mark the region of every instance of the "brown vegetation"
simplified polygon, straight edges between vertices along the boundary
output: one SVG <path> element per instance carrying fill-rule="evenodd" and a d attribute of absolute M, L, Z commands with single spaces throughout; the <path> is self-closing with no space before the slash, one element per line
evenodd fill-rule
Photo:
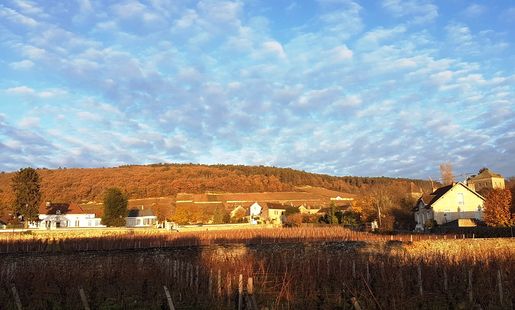
<path fill-rule="evenodd" d="M 309 173 L 286 168 L 222 165 L 164 164 L 143 166 L 123 166 L 115 168 L 67 169 L 50 170 L 46 169 L 38 169 L 42 182 L 43 201 L 75 202 L 96 201 L 101 201 L 105 190 L 112 187 L 118 187 L 128 194 L 129 199 L 138 198 L 173 196 L 179 192 L 196 193 L 203 193 L 207 191 L 232 192 L 260 192 L 295 191 L 295 186 L 306 185 L 316 186 L 341 192 L 358 193 L 375 186 L 400 187 L 405 192 L 410 180 L 405 179 L 353 177 L 338 177 Z M 0 202 L 7 203 L 11 202 L 13 197 L 9 187 L 13 173 L 2 173 L 0 177 Z M 414 181 L 419 185 L 423 187 L 427 185 L 425 181 Z"/>
<path fill-rule="evenodd" d="M 510 209 L 512 208 L 512 195 L 509 189 L 493 189 L 487 192 L 485 197 L 484 212 L 484 220 L 486 224 L 490 226 L 501 227 L 509 227 L 515 224 L 515 216 Z"/>
<path fill-rule="evenodd" d="M 512 239 L 479 239 L 402 242 L 388 240 L 390 237 L 351 232 L 340 228 L 294 229 L 275 229 L 256 231 L 207 232 L 191 234 L 154 235 L 150 232 L 115 237 L 115 231 L 107 238 L 72 239 L 64 235 L 60 242 L 54 241 L 55 233 L 28 236 L 20 235 L 19 239 L 52 241 L 46 247 L 52 251 L 42 256 L 33 254 L 22 257 L 6 255 L 0 256 L 0 298 L 7 309 L 15 308 L 11 287 L 17 287 L 23 307 L 37 309 L 78 307 L 81 303 L 78 288 L 83 288 L 92 308 L 159 309 L 167 306 L 163 286 L 169 287 L 176 306 L 203 309 L 235 309 L 238 298 L 238 278 L 241 273 L 246 284 L 249 277 L 253 279 L 254 296 L 258 306 L 279 309 L 354 309 L 353 302 L 358 302 L 362 309 L 473 309 L 510 309 L 515 288 L 513 281 L 515 247 Z M 166 246 L 160 249 L 127 252 L 116 250 L 129 239 L 135 247 L 154 244 L 154 249 L 167 240 L 190 246 L 166 250 Z M 111 252 L 69 252 L 71 244 L 81 244 L 83 250 L 100 245 Z M 233 239 L 241 241 L 240 245 L 228 245 L 223 242 Z M 351 241 L 355 239 L 368 237 L 383 241 Z"/>

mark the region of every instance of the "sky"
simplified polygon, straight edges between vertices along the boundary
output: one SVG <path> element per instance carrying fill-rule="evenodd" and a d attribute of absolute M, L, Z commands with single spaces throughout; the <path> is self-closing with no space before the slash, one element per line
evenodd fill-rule
<path fill-rule="evenodd" d="M 515 174 L 515 1 L 411 0 L 356 1 L 346 0 L 294 1 L 191 1 L 161 0 L 97 1 L 91 0 L 45 1 L 0 0 L 0 171 L 14 171 L 23 167 L 107 167 L 129 164 L 184 163 L 268 165 L 336 175 L 411 177 L 424 179 L 439 177 L 439 163 L 450 162 L 458 176 L 487 167 L 507 177 Z"/>

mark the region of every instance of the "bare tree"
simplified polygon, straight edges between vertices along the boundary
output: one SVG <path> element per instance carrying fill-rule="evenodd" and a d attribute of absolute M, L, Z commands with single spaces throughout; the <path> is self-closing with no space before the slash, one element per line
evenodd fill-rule
<path fill-rule="evenodd" d="M 453 183 L 454 181 L 454 177 L 452 169 L 452 164 L 450 163 L 442 163 L 441 165 L 440 163 L 440 168 L 441 178 L 444 185 L 449 185 Z"/>

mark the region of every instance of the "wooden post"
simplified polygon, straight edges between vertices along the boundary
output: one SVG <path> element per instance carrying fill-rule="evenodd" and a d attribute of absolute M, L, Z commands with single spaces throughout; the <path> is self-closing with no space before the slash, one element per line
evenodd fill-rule
<path fill-rule="evenodd" d="M 402 269 L 399 269 L 398 272 L 399 284 L 400 292 L 404 293 L 404 284 L 402 274 Z"/>
<path fill-rule="evenodd" d="M 212 296 L 212 280 L 213 274 L 212 269 L 210 269 L 208 281 L 208 295 L 211 296 Z"/>
<path fill-rule="evenodd" d="M 447 293 L 448 289 L 448 278 L 447 273 L 445 268 L 443 272 L 444 278 L 444 289 Z"/>
<path fill-rule="evenodd" d="M 196 265 L 195 270 L 195 292 L 198 293 L 199 285 L 199 267 L 200 266 Z"/>
<path fill-rule="evenodd" d="M 249 277 L 247 281 L 247 296 L 246 294 L 247 300 L 247 308 L 245 309 L 257 310 L 258 308 L 253 294 L 254 290 L 253 283 L 253 278 L 251 277 Z"/>
<path fill-rule="evenodd" d="M 468 283 L 469 295 L 469 299 L 470 303 L 473 303 L 473 291 L 472 274 L 472 270 L 469 270 L 468 273 Z"/>
<path fill-rule="evenodd" d="M 502 281 L 502 277 L 501 270 L 498 270 L 497 275 L 498 288 L 499 294 L 499 298 L 501 306 L 503 305 L 503 292 Z"/>
<path fill-rule="evenodd" d="M 420 263 L 418 266 L 418 276 L 419 292 L 422 297 L 423 295 L 423 290 L 422 275 L 422 271 Z"/>
<path fill-rule="evenodd" d="M 177 261 L 175 260 L 173 260 L 173 278 L 176 282 L 177 280 Z"/>
<path fill-rule="evenodd" d="M 90 310 L 90 307 L 88 302 L 84 291 L 82 287 L 81 289 L 80 287 L 79 292 L 81 299 L 83 305 L 85 310 Z"/>
<path fill-rule="evenodd" d="M 361 310 L 361 308 L 356 297 L 352 297 L 351 300 L 351 302 L 355 310 Z"/>
<path fill-rule="evenodd" d="M 168 258 L 166 259 L 167 271 L 167 278 L 170 278 L 171 276 L 171 270 L 170 259 Z"/>
<path fill-rule="evenodd" d="M 232 284 L 232 276 L 228 271 L 226 281 L 226 290 L 229 306 L 231 302 Z"/>
<path fill-rule="evenodd" d="M 193 287 L 194 283 L 194 277 L 193 273 L 194 269 L 192 264 L 190 263 L 188 267 L 189 267 L 189 286 L 192 287 Z"/>
<path fill-rule="evenodd" d="M 366 271 L 367 283 L 371 282 L 370 281 L 370 271 L 369 266 L 369 262 L 367 259 L 366 266 Z"/>
<path fill-rule="evenodd" d="M 247 283 L 247 293 L 251 295 L 253 294 L 253 278 L 251 277 L 249 277 Z"/>
<path fill-rule="evenodd" d="M 239 275 L 238 288 L 238 310 L 241 310 L 242 308 L 243 283 L 243 275 L 241 274 Z"/>
<path fill-rule="evenodd" d="M 12 292 L 15 300 L 16 305 L 18 310 L 22 310 L 22 306 L 21 301 L 19 295 L 15 286 L 13 284 L 12 288 Z"/>
<path fill-rule="evenodd" d="M 217 278 L 217 293 L 218 297 L 220 297 L 222 292 L 221 281 L 221 271 L 222 270 L 218 269 Z"/>
<path fill-rule="evenodd" d="M 163 286 L 167 300 L 168 304 L 170 310 L 175 310 L 175 309 L 171 295 L 167 287 L 168 286 Z"/>

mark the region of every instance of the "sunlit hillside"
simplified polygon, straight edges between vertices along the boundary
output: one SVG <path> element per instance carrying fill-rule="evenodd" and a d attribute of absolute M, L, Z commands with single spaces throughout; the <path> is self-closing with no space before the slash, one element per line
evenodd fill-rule
<path fill-rule="evenodd" d="M 174 196 L 178 193 L 203 193 L 208 191 L 227 192 L 267 192 L 290 191 L 309 191 L 310 189 L 296 187 L 306 185 L 320 187 L 316 191 L 332 191 L 358 194 L 379 188 L 384 188 L 406 192 L 411 181 L 423 188 L 429 188 L 429 181 L 387 178 L 383 177 L 339 177 L 305 172 L 287 168 L 281 168 L 257 166 L 211 165 L 176 164 L 157 164 L 142 166 L 124 166 L 112 168 L 56 169 L 38 169 L 42 182 L 43 200 L 87 203 L 91 201 L 101 201 L 105 189 L 111 187 L 118 187 L 125 191 L 131 199 L 170 196 Z M 0 178 L 0 199 L 5 205 L 12 197 L 10 183 L 13 173 L 1 173 Z"/>

